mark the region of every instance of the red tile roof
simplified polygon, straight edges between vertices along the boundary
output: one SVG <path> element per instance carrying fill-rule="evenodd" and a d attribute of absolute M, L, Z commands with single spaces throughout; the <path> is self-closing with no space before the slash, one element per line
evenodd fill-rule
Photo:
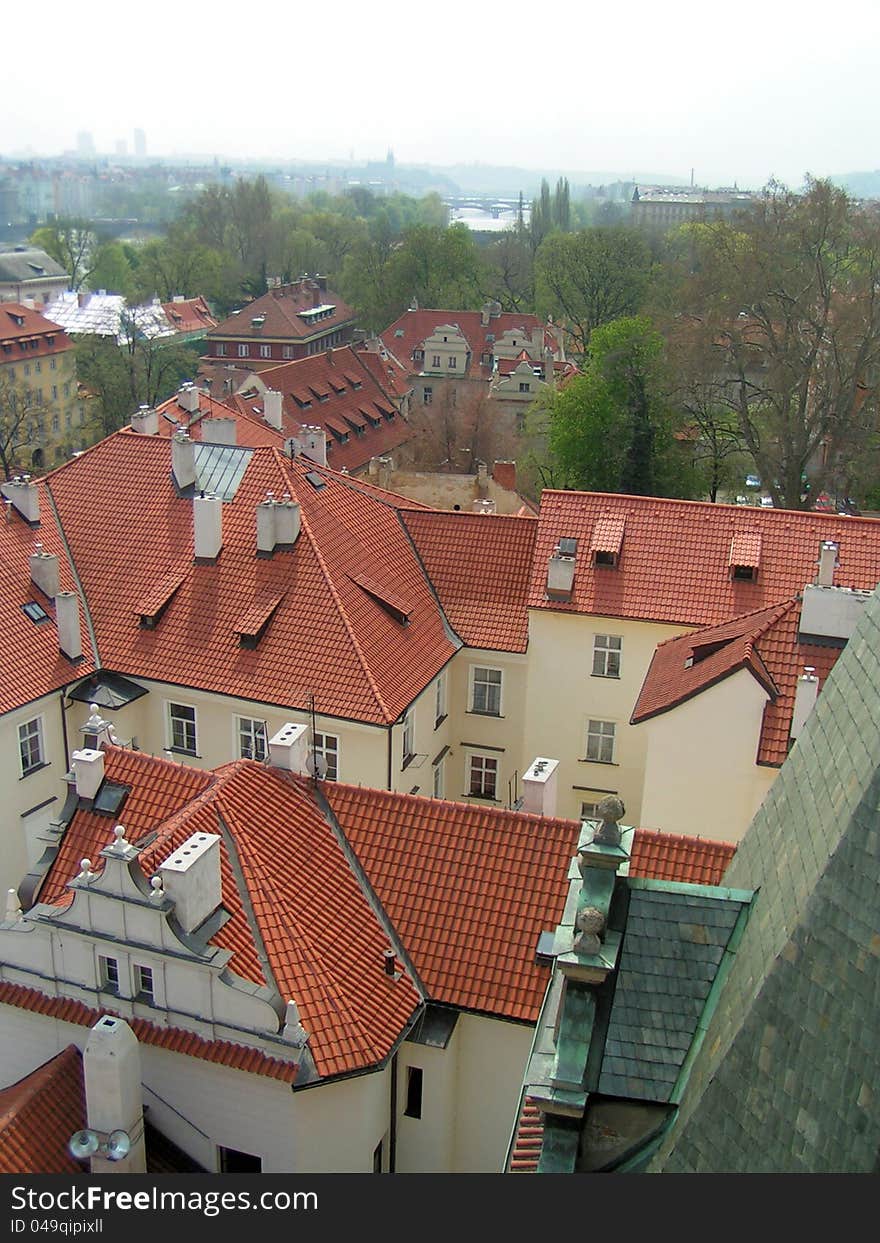
<path fill-rule="evenodd" d="M 381 342 L 400 362 L 419 373 L 423 368 L 423 363 L 414 363 L 412 357 L 414 349 L 422 348 L 425 340 L 441 326 L 456 325 L 464 337 L 471 355 L 470 368 L 460 374 L 491 379 L 492 368 L 481 364 L 481 355 L 494 353 L 495 344 L 505 332 L 514 331 L 523 335 L 522 344 L 531 351 L 531 335 L 534 329 L 543 328 L 543 342 L 555 349 L 555 338 L 536 315 L 517 312 L 505 312 L 483 324 L 480 311 L 422 309 L 406 311 L 380 335 Z M 543 359 L 543 345 L 535 361 Z M 494 342 L 486 339 L 494 334 Z"/>
<path fill-rule="evenodd" d="M 628 874 L 633 877 L 690 884 L 721 885 L 726 870 L 736 850 L 735 844 L 640 828 L 634 833 Z"/>
<path fill-rule="evenodd" d="M 299 341 L 322 336 L 354 321 L 355 312 L 333 292 L 320 289 L 314 281 L 305 279 L 300 282 L 275 288 L 248 304 L 239 312 L 229 316 L 206 334 L 210 340 L 278 340 Z M 307 313 L 315 306 L 332 305 L 335 311 L 325 318 L 311 321 Z M 253 318 L 264 317 L 262 325 L 254 327 Z"/>
<path fill-rule="evenodd" d="M 212 938 L 212 944 L 232 952 L 231 970 L 251 983 L 274 985 L 282 1000 L 295 999 L 318 1072 L 324 1076 L 364 1069 L 384 1059 L 420 1004 L 420 993 L 405 974 L 393 982 L 385 974 L 383 954 L 390 940 L 365 897 L 307 782 L 245 760 L 208 773 L 112 747 L 105 752 L 106 776 L 133 788 L 119 815 L 133 844 L 147 827 L 157 835 L 143 850 L 139 863 L 147 877 L 194 832 L 220 833 L 223 902 L 231 917 Z M 59 904 L 70 902 L 66 885 L 79 871 L 82 857 L 91 858 L 93 871 L 100 871 L 99 851 L 112 840 L 113 819 L 80 809 L 73 817 L 39 900 Z M 235 876 L 243 876 L 243 890 Z"/>
<path fill-rule="evenodd" d="M 534 520 L 522 517 L 427 511 L 404 511 L 403 519 L 452 627 L 467 645 L 480 648 L 525 652 L 528 639 L 528 591 L 537 526 Z"/>
<path fill-rule="evenodd" d="M 67 1150 L 67 1140 L 86 1125 L 82 1063 L 79 1049 L 71 1045 L 20 1081 L 0 1091 L 0 1174 L 59 1173 L 81 1174 L 82 1166 Z"/>
<path fill-rule="evenodd" d="M 171 325 L 179 333 L 191 333 L 203 331 L 216 326 L 217 322 L 204 298 L 199 296 L 188 299 L 175 299 L 170 302 L 162 303 L 163 312 Z"/>
<path fill-rule="evenodd" d="M 411 438 L 412 432 L 406 420 L 399 414 L 396 403 L 403 383 L 399 367 L 395 382 L 369 363 L 371 356 L 347 346 L 267 368 L 259 372 L 259 381 L 269 389 L 282 392 L 282 419 L 285 436 L 298 435 L 303 425 L 321 426 L 327 430 L 328 465 L 337 470 L 359 471 L 367 465 L 372 457 L 385 455 L 397 449 Z M 262 417 L 262 398 L 239 395 L 233 404 Z M 318 400 L 318 394 L 326 394 L 326 401 Z M 311 402 L 303 409 L 302 401 Z"/>
<path fill-rule="evenodd" d="M 778 604 L 815 580 L 820 543 L 829 539 L 841 544 L 834 584 L 872 590 L 880 579 L 880 520 L 832 515 L 607 494 L 547 490 L 543 492 L 529 602 L 531 607 L 678 624 L 715 625 L 743 613 Z M 577 538 L 578 552 L 572 603 L 548 602 L 545 593 L 548 560 L 562 537 Z M 761 538 L 761 562 L 756 581 L 733 579 L 730 574 L 730 542 L 743 534 Z M 607 520 L 626 523 L 617 567 L 593 566 L 588 554 L 598 523 L 603 536 Z"/>
<path fill-rule="evenodd" d="M 158 1026 L 139 1018 L 127 1018 L 127 1022 L 141 1043 L 204 1060 L 233 1069 L 255 1074 L 293 1084 L 298 1069 L 296 1063 L 270 1057 L 260 1050 L 223 1040 L 208 1040 L 179 1028 Z M 19 984 L 0 982 L 0 1005 L 7 1005 L 75 1025 L 91 1027 L 105 1014 L 125 1017 L 108 1008 L 94 1009 L 81 1002 L 58 996 L 51 996 Z"/>
<path fill-rule="evenodd" d="M 73 348 L 73 343 L 62 328 L 36 310 L 14 302 L 1 302 L 0 307 L 0 367 L 58 354 Z"/>
<path fill-rule="evenodd" d="M 780 766 L 787 755 L 797 681 L 806 666 L 815 668 L 820 690 L 842 649 L 799 641 L 800 598 L 794 598 L 779 605 L 740 616 L 719 626 L 703 628 L 658 645 L 631 718 L 634 724 L 671 709 L 744 667 L 769 693 L 757 747 L 756 763 Z"/>
<path fill-rule="evenodd" d="M 314 466 L 301 458 L 292 462 L 273 449 L 227 450 L 247 455 L 247 464 L 234 498 L 222 505 L 223 550 L 215 565 L 193 565 L 192 501 L 176 494 L 170 475 L 169 441 L 125 431 L 115 434 L 46 477 L 87 597 L 103 663 L 120 673 L 206 689 L 252 700 L 306 709 L 313 693 L 318 713 L 382 724 L 394 722 L 456 650 L 444 629 L 443 618 L 412 547 L 387 494 L 326 470 L 319 472 L 326 484 L 318 491 L 305 479 Z M 264 559 L 256 556 L 256 507 L 269 490 L 279 497 L 288 493 L 301 504 L 302 530 L 294 549 Z M 267 597 L 285 595 L 256 651 L 241 648 L 236 628 L 245 610 Z M 183 568 L 187 574 L 154 630 L 140 628 L 136 612 L 158 580 Z M 409 623 L 404 627 L 352 580 L 359 572 L 412 606 Z M 113 512 L 113 523 L 99 522 L 98 514 Z"/>
<path fill-rule="evenodd" d="M 522 1103 L 508 1169 L 510 1173 L 536 1173 L 540 1157 L 544 1130 L 543 1115 L 532 1097 L 526 1096 Z"/>
<path fill-rule="evenodd" d="M 283 448 L 285 435 L 265 422 L 261 414 L 255 415 L 249 406 L 232 397 L 222 401 L 212 397 L 205 389 L 200 389 L 198 394 L 199 412 L 189 412 L 180 405 L 176 394 L 157 407 L 159 415 L 158 435 L 171 438 L 179 428 L 183 428 L 193 440 L 204 441 L 206 428 L 202 426 L 205 419 L 233 418 L 236 422 L 237 444 L 248 447 L 274 447 Z"/>

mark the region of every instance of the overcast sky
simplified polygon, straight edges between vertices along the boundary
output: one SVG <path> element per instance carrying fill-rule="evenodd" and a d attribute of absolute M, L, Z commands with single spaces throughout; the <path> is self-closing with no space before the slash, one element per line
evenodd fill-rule
<path fill-rule="evenodd" d="M 138 127 L 145 131 L 150 155 L 197 153 L 291 159 L 382 159 L 390 146 L 399 162 L 504 164 L 547 170 L 669 174 L 706 184 L 758 188 L 772 176 L 798 187 L 807 171 L 817 176 L 880 167 L 876 62 L 880 36 L 880 0 L 737 0 L 733 3 L 662 0 L 484 0 L 478 4 L 275 0 L 204 4 L 155 0 L 149 5 L 125 5 L 116 0 L 43 0 L 32 20 L 20 6 L 4 9 L 0 27 L 10 38 L 2 72 L 0 154 L 70 151 L 80 130 L 92 131 L 98 151 L 110 153 Z"/>

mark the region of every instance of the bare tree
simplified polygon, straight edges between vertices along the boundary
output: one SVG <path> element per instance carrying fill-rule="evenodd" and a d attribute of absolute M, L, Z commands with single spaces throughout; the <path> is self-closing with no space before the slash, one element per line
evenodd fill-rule
<path fill-rule="evenodd" d="M 515 417 L 491 398 L 483 386 L 447 382 L 434 386 L 432 404 L 416 406 L 409 417 L 414 434 L 409 446 L 412 464 L 416 469 L 454 473 L 476 473 L 479 462 L 489 463 L 514 456 L 519 442 L 515 427 Z"/>
<path fill-rule="evenodd" d="M 0 369 L 0 466 L 4 478 L 8 480 L 18 468 L 42 468 L 43 436 L 42 424 L 47 414 L 45 404 L 35 398 L 29 389 L 12 381 L 9 376 Z M 25 462 L 21 460 L 23 456 L 30 460 Z"/>

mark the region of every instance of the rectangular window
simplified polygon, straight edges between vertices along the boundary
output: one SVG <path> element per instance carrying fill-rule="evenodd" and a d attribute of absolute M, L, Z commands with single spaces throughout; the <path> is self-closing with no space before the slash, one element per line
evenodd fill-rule
<path fill-rule="evenodd" d="M 245 358 L 249 357 L 249 345 L 245 344 L 238 344 L 238 357 Z"/>
<path fill-rule="evenodd" d="M 498 770 L 498 760 L 492 757 L 481 755 L 471 755 L 469 765 L 469 793 L 471 797 L 495 799 L 497 790 Z"/>
<path fill-rule="evenodd" d="M 615 723 L 598 720 L 589 720 L 588 725 L 586 759 L 597 762 L 614 763 Z"/>
<path fill-rule="evenodd" d="M 501 712 L 502 670 L 480 667 L 474 667 L 473 672 L 471 707 L 471 712 L 500 716 Z"/>
<path fill-rule="evenodd" d="M 99 989 L 119 994 L 119 971 L 118 960 L 109 956 L 99 955 Z"/>
<path fill-rule="evenodd" d="M 435 368 L 439 368 L 441 364 L 441 359 L 439 355 L 432 355 L 432 366 Z"/>
<path fill-rule="evenodd" d="M 266 722 L 261 720 L 238 717 L 238 746 L 240 758 L 256 760 L 262 762 L 267 757 L 267 739 Z"/>
<path fill-rule="evenodd" d="M 261 344 L 259 348 L 260 348 L 260 357 L 265 359 L 266 358 L 271 358 L 271 346 L 267 344 Z"/>
<path fill-rule="evenodd" d="M 444 759 L 440 759 L 433 767 L 432 793 L 435 798 L 444 798 Z"/>
<path fill-rule="evenodd" d="M 404 767 L 411 761 L 414 756 L 414 722 L 412 709 L 408 709 L 404 716 L 403 723 L 403 763 Z"/>
<path fill-rule="evenodd" d="M 406 1103 L 404 1112 L 405 1116 L 421 1120 L 422 1112 L 423 1073 L 421 1068 L 410 1066 L 407 1069 Z"/>
<path fill-rule="evenodd" d="M 427 386 L 423 388 L 423 404 L 428 405 L 432 404 L 433 396 L 433 389 Z"/>
<path fill-rule="evenodd" d="M 227 1174 L 262 1173 L 262 1157 L 230 1148 L 219 1146 L 218 1151 L 220 1172 Z"/>
<path fill-rule="evenodd" d="M 448 361 L 448 365 L 450 369 L 457 369 L 457 356 L 450 356 Z"/>
<path fill-rule="evenodd" d="M 592 676 L 615 678 L 620 678 L 620 668 L 622 641 L 620 637 L 611 635 L 597 634 L 594 638 L 593 663 Z"/>
<path fill-rule="evenodd" d="M 435 719 L 434 728 L 436 729 L 446 718 L 446 703 L 445 674 L 441 673 L 438 677 L 435 686 Z"/>
<path fill-rule="evenodd" d="M 56 361 L 53 357 L 50 361 L 50 370 L 56 370 Z"/>
<path fill-rule="evenodd" d="M 35 373 L 37 374 L 41 374 L 42 368 L 40 359 L 34 363 Z"/>
<path fill-rule="evenodd" d="M 197 754 L 196 716 L 195 709 L 189 706 L 170 703 L 169 708 L 170 738 L 170 749 L 194 755 Z"/>
<path fill-rule="evenodd" d="M 315 732 L 314 737 L 314 754 L 319 763 L 318 775 L 324 779 L 334 781 L 338 780 L 339 770 L 339 738 L 333 735 Z M 324 771 L 320 772 L 323 766 Z"/>
<path fill-rule="evenodd" d="M 61 430 L 61 420 L 57 414 L 52 414 L 52 431 L 56 432 Z"/>
<path fill-rule="evenodd" d="M 289 345 L 284 345 L 282 348 L 282 357 L 287 360 L 294 358 L 294 347 Z"/>
<path fill-rule="evenodd" d="M 135 996 L 152 1004 L 155 1002 L 153 972 L 151 968 L 137 963 L 134 967 L 134 978 Z"/>
<path fill-rule="evenodd" d="M 43 736 L 42 718 L 38 717 L 19 726 L 18 731 L 21 773 L 24 777 L 46 764 Z"/>
<path fill-rule="evenodd" d="M 57 401 L 58 397 L 58 390 L 57 385 L 52 385 L 52 399 Z"/>
<path fill-rule="evenodd" d="M 530 393 L 530 382 L 519 382 L 519 393 Z"/>
<path fill-rule="evenodd" d="M 222 357 L 226 356 L 226 347 L 225 343 L 217 343 L 215 346 L 215 356 Z"/>

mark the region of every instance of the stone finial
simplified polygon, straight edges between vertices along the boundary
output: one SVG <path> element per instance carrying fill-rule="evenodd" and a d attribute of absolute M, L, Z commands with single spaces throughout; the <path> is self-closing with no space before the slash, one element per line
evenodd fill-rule
<path fill-rule="evenodd" d="M 618 822 L 625 813 L 625 807 L 622 801 L 615 796 L 609 795 L 602 799 L 597 809 L 602 822 L 601 826 L 592 839 L 595 844 L 614 846 L 619 846 L 621 841 L 621 834 Z"/>
<path fill-rule="evenodd" d="M 7 921 L 13 921 L 19 919 L 22 913 L 17 890 L 12 888 L 7 891 L 6 910 L 5 917 Z"/>
<path fill-rule="evenodd" d="M 115 853 L 123 853 L 127 851 L 130 845 L 125 836 L 126 830 L 122 824 L 118 824 L 113 828 L 114 839 L 109 848 Z"/>
<path fill-rule="evenodd" d="M 152 877 L 150 883 L 151 887 L 150 902 L 160 903 L 165 899 L 165 892 L 162 877 L 157 874 Z"/>
<path fill-rule="evenodd" d="M 91 871 L 91 860 L 88 858 L 82 858 L 80 865 L 80 871 L 76 878 L 78 880 L 89 881 L 95 878 L 96 874 Z"/>
<path fill-rule="evenodd" d="M 602 936 L 605 926 L 605 917 L 602 911 L 594 906 L 586 906 L 579 911 L 575 920 L 575 933 L 572 948 L 575 953 L 586 955 L 596 955 L 600 953 Z"/>

